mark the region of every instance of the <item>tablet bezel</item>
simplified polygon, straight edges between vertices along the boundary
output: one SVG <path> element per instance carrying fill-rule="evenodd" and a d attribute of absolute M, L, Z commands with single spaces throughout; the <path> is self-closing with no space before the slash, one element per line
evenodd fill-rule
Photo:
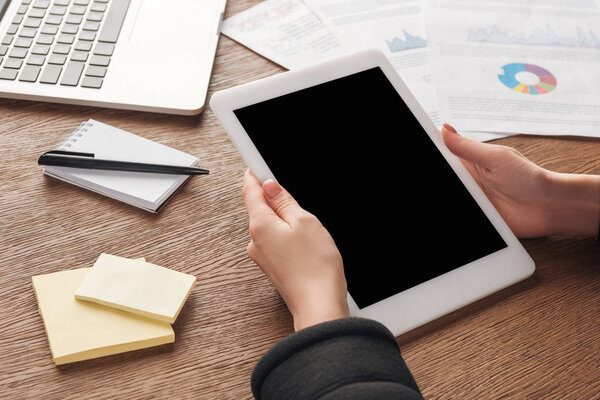
<path fill-rule="evenodd" d="M 513 284 L 530 276 L 535 270 L 534 262 L 464 166 L 445 146 L 439 131 L 394 69 L 383 53 L 377 50 L 365 50 L 301 69 L 286 72 L 214 93 L 210 100 L 210 106 L 250 169 L 261 182 L 275 177 L 235 115 L 234 110 L 376 67 L 380 68 L 475 200 L 506 243 L 507 247 L 366 307 L 360 310 L 348 292 L 348 302 L 351 315 L 374 319 L 384 324 L 397 336 Z"/>

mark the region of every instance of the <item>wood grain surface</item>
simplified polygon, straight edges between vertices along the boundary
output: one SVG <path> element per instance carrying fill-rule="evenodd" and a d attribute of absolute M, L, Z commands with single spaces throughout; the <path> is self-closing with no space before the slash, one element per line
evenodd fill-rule
<path fill-rule="evenodd" d="M 249 377 L 258 358 L 279 340 L 292 333 L 292 321 L 278 293 L 244 252 L 249 239 L 247 217 L 241 195 L 242 176 L 246 167 L 209 108 L 197 118 L 0 99 L 0 398 L 7 399 L 251 399 Z M 532 278 L 397 338 L 405 358 L 427 399 L 598 399 L 600 391 L 600 245 L 591 238 L 546 238 L 522 241 L 538 266 Z M 31 284 L 31 276 L 92 265 L 102 251 L 127 257 L 146 257 L 148 261 L 197 276 L 198 282 L 174 326 L 176 337 L 174 344 L 57 367 L 53 363 Z M 198 156 L 211 175 L 192 178 L 157 216 L 42 175 L 36 158 L 62 141 L 81 122 L 91 117 Z M 517 136 L 497 141 L 514 147 L 545 168 L 572 173 L 597 173 L 600 169 L 600 141 L 591 139 Z M 283 69 L 226 37 L 221 36 L 209 93 L 284 71 Z M 226 17 L 243 10 L 258 2 L 229 0 Z"/>

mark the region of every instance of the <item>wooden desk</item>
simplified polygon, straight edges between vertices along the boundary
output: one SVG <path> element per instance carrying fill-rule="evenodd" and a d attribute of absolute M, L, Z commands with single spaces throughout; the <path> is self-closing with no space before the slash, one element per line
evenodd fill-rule
<path fill-rule="evenodd" d="M 0 321 L 0 397 L 5 399 L 64 398 L 91 399 L 189 398 L 202 399 L 251 399 L 249 380 L 254 364 L 268 348 L 292 332 L 292 321 L 276 290 L 248 258 L 245 251 L 248 242 L 247 217 L 241 195 L 241 180 L 245 165 L 210 110 L 195 118 L 9 100 L 0 100 Z M 399 338 L 403 353 L 425 396 L 434 399 L 554 398 L 593 399 L 600 393 L 600 245 L 591 239 L 549 238 L 523 241 L 538 266 L 532 278 Z M 145 256 L 149 261 L 198 276 L 198 282 L 174 327 L 176 334 L 175 344 L 58 367 L 53 364 L 31 284 L 31 275 L 91 266 L 102 251 L 131 258 Z M 36 159 L 43 151 L 53 148 L 80 122 L 91 117 L 197 155 L 211 171 L 210 176 L 193 178 L 157 216 L 41 175 Z M 512 137 L 498 142 L 513 146 L 544 167 L 565 172 L 594 173 L 600 170 L 600 140 L 535 137 Z M 282 72 L 281 68 L 223 36 L 219 45 L 210 92 Z M 231 16 L 256 2 L 231 0 L 226 13 Z"/>

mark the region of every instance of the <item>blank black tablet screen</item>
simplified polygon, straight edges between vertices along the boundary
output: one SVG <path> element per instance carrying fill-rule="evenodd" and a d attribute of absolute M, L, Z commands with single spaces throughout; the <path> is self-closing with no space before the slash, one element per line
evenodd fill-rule
<path fill-rule="evenodd" d="M 333 237 L 342 255 L 349 291 L 360 309 L 506 247 L 503 240 L 418 122 L 379 67 L 235 110 L 234 112 L 276 178 L 297 200 L 302 207 L 317 216 Z"/>

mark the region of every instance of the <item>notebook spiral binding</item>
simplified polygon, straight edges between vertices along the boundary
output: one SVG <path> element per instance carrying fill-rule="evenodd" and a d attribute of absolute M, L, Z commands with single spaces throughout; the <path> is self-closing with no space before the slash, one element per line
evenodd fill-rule
<path fill-rule="evenodd" d="M 80 124 L 78 128 L 76 128 L 70 136 L 59 146 L 57 150 L 68 151 L 71 146 L 81 137 L 88 131 L 88 129 L 92 127 L 93 123 L 89 121 L 85 121 Z"/>

